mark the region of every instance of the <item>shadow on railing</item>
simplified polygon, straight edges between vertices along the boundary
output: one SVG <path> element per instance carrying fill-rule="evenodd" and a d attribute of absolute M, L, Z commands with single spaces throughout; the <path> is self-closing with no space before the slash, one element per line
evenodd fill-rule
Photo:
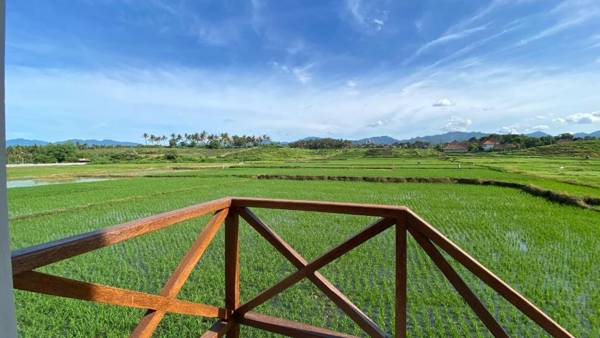
<path fill-rule="evenodd" d="M 409 232 L 484 324 L 495 337 L 508 337 L 504 330 L 438 250 L 440 248 L 554 337 L 572 337 L 572 335 L 525 298 L 406 207 L 325 202 L 242 198 L 233 197 L 220 199 L 68 238 L 14 251 L 12 257 L 14 288 L 57 296 L 148 310 L 131 334 L 132 337 L 150 337 L 163 317 L 169 312 L 217 319 L 216 323 L 201 337 L 240 337 L 240 324 L 293 337 L 351 337 L 350 335 L 257 313 L 251 310 L 307 277 L 314 284 L 371 337 L 388 337 L 383 331 L 317 270 L 394 225 L 396 236 L 396 276 L 395 337 L 406 337 L 407 234 Z M 73 280 L 33 271 L 37 268 L 155 231 L 177 223 L 209 214 L 213 215 L 158 295 Z M 311 262 L 306 260 L 251 211 L 249 207 L 321 212 L 382 217 L 379 220 Z M 244 304 L 239 303 L 239 256 L 238 229 L 240 216 L 294 265 L 298 270 Z M 225 300 L 224 308 L 176 299 L 180 290 L 224 221 L 225 227 Z"/>

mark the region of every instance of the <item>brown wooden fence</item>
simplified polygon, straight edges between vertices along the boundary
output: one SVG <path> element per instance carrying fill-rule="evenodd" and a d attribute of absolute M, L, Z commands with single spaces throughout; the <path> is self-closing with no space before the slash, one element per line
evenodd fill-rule
<path fill-rule="evenodd" d="M 395 227 L 396 276 L 395 337 L 406 337 L 407 236 L 412 236 L 492 334 L 496 337 L 508 337 L 505 331 L 442 255 L 440 248 L 503 297 L 553 337 L 571 337 L 573 336 L 533 304 L 409 209 L 404 207 L 326 202 L 241 198 L 234 197 L 220 199 L 68 238 L 14 251 L 12 257 L 14 288 L 51 295 L 148 310 L 131 333 L 131 337 L 150 337 L 167 312 L 213 318 L 217 321 L 202 337 L 240 337 L 240 324 L 293 337 L 352 337 L 343 333 L 257 313 L 252 310 L 293 285 L 306 278 L 316 286 L 371 337 L 388 337 L 386 333 L 321 274 L 318 270 L 388 228 Z M 214 213 L 158 295 L 63 278 L 35 271 L 37 268 L 155 231 L 208 213 Z M 264 208 L 375 216 L 380 218 L 358 233 L 312 261 L 307 261 L 276 233 L 256 216 L 249 208 Z M 298 269 L 294 272 L 248 301 L 240 305 L 239 292 L 239 242 L 238 230 L 240 216 Z M 178 293 L 223 223 L 225 224 L 225 299 L 223 307 L 186 301 L 177 298 Z"/>

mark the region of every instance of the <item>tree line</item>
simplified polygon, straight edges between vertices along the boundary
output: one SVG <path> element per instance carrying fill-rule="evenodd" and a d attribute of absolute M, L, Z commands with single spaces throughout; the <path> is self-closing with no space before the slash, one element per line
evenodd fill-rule
<path fill-rule="evenodd" d="M 290 147 L 295 148 L 320 149 L 334 149 L 349 148 L 353 146 L 352 141 L 348 140 L 329 138 L 317 138 L 315 139 L 305 139 L 296 141 L 288 144 Z"/>
<path fill-rule="evenodd" d="M 79 159 L 81 147 L 71 143 L 66 143 L 62 144 L 54 144 L 25 146 L 12 146 L 7 148 L 7 157 L 9 163 L 52 163 L 75 162 Z"/>
<path fill-rule="evenodd" d="M 557 136 L 553 136 L 549 135 L 540 137 L 535 137 L 519 134 L 492 134 L 488 136 L 477 138 L 473 137 L 466 141 L 462 142 L 467 145 L 469 151 L 483 151 L 482 143 L 488 140 L 492 140 L 501 145 L 509 145 L 513 149 L 524 149 L 555 144 L 561 142 L 565 142 L 585 140 L 594 140 L 598 138 L 592 136 L 588 136 L 581 138 L 576 137 L 569 133 L 565 133 Z"/>
<path fill-rule="evenodd" d="M 271 138 L 267 135 L 231 135 L 228 133 L 212 134 L 202 131 L 202 132 L 178 134 L 173 133 L 168 136 L 164 135 L 157 135 L 146 133 L 142 135 L 146 145 L 150 144 L 156 146 L 166 145 L 173 148 L 178 147 L 202 147 L 211 148 L 234 147 L 238 148 L 243 147 L 254 147 L 263 144 L 271 143 Z"/>
<path fill-rule="evenodd" d="M 470 151 L 478 151 L 482 150 L 482 142 L 493 139 L 496 143 L 504 145 L 511 145 L 511 148 L 518 149 L 522 149 L 535 147 L 554 144 L 563 141 L 593 140 L 598 138 L 587 136 L 583 138 L 577 138 L 570 134 L 563 134 L 556 136 L 549 136 L 535 137 L 517 134 L 492 134 L 479 138 L 473 137 L 465 141 L 460 142 L 467 145 Z M 316 138 L 314 139 L 305 139 L 289 143 L 289 146 L 295 148 L 318 149 L 336 149 L 356 147 L 357 148 L 376 148 L 387 147 L 417 149 L 435 148 L 441 150 L 444 144 L 432 144 L 426 141 L 406 142 L 399 142 L 387 145 L 376 144 L 372 143 L 360 144 L 356 144 L 349 140 L 329 138 Z"/>

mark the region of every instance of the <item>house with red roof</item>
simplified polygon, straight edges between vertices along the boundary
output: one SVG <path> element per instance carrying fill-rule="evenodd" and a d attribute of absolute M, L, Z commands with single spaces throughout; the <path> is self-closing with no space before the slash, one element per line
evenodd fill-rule
<path fill-rule="evenodd" d="M 454 141 L 444 145 L 442 149 L 445 153 L 461 153 L 468 152 L 468 144 L 456 141 Z"/>
<path fill-rule="evenodd" d="M 492 139 L 488 139 L 486 140 L 480 144 L 481 148 L 485 151 L 490 151 L 494 150 L 494 147 L 499 143 Z"/>

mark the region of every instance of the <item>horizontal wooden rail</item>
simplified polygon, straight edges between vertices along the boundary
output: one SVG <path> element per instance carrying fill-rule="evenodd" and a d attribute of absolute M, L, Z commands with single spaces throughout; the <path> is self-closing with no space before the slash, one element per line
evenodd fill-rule
<path fill-rule="evenodd" d="M 168 212 L 111 227 L 98 230 L 26 248 L 13 251 L 12 256 L 12 270 L 14 275 L 53 263 L 130 239 L 185 221 L 211 213 L 218 210 L 228 208 L 231 203 L 231 198 L 224 198 L 173 211 Z"/>
<path fill-rule="evenodd" d="M 232 321 L 219 320 L 207 331 L 200 337 L 203 338 L 218 338 L 222 337 L 228 333 L 231 330 L 235 323 Z"/>
<path fill-rule="evenodd" d="M 25 272 L 13 277 L 14 287 L 18 289 L 56 296 L 121 306 L 146 309 L 162 310 L 175 313 L 213 318 L 223 318 L 225 315 L 225 309 L 214 306 L 173 299 L 162 296 L 96 284 L 78 281 L 33 271 Z"/>
<path fill-rule="evenodd" d="M 267 331 L 284 335 L 291 337 L 303 337 L 344 338 L 357 338 L 354 336 L 329 330 L 313 326 L 306 324 L 251 312 L 247 312 L 239 320 L 241 324 L 253 327 Z"/>
<path fill-rule="evenodd" d="M 232 207 L 244 207 L 278 209 L 332 213 L 355 215 L 359 215 L 385 217 L 398 217 L 408 210 L 406 207 L 351 203 L 328 202 L 276 199 L 251 198 L 241 197 L 232 197 Z"/>
<path fill-rule="evenodd" d="M 12 255 L 14 288 L 51 295 L 148 310 L 132 333 L 132 337 L 150 337 L 166 313 L 174 313 L 219 319 L 202 337 L 217 337 L 238 338 L 240 324 L 293 337 L 353 337 L 346 334 L 292 321 L 251 312 L 255 308 L 306 277 L 343 311 L 370 337 L 388 337 L 384 331 L 317 270 L 389 228 L 395 226 L 396 277 L 395 332 L 397 337 L 406 337 L 407 233 L 412 236 L 492 334 L 497 337 L 508 337 L 506 332 L 443 256 L 438 247 L 493 289 L 553 337 L 573 337 L 570 333 L 524 297 L 413 212 L 405 207 L 347 203 L 235 197 L 224 198 L 63 239 L 14 251 Z M 158 295 L 84 282 L 33 271 L 37 268 L 165 228 L 171 225 L 199 217 L 210 213 L 214 214 L 192 245 Z M 249 207 L 373 216 L 381 218 L 311 262 L 307 261 L 282 238 L 250 211 Z M 296 267 L 296 271 L 239 306 L 239 220 L 240 216 L 290 262 Z M 224 222 L 225 224 L 225 306 L 221 307 L 176 299 L 177 295 Z"/>

